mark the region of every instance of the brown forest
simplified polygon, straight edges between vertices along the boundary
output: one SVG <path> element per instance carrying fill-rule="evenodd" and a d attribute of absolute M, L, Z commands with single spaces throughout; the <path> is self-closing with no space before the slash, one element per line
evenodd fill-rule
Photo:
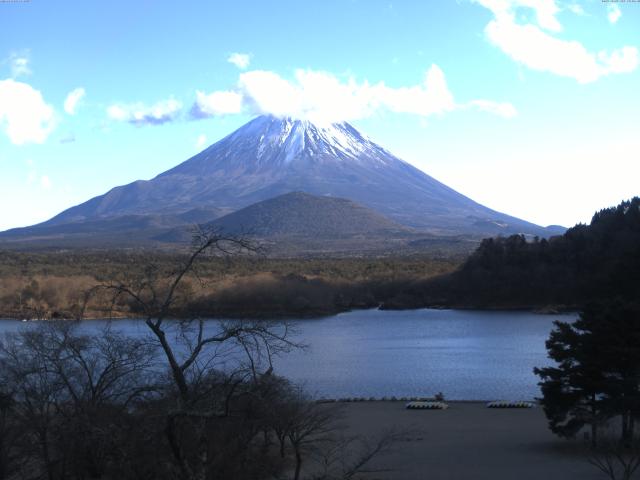
<path fill-rule="evenodd" d="M 375 307 L 400 294 L 407 284 L 452 271 L 463 261 L 462 257 L 427 257 L 312 259 L 272 259 L 254 255 L 241 257 L 208 257 L 201 260 L 196 271 L 190 273 L 181 287 L 179 314 L 186 316 L 272 317 L 295 316 L 315 316 L 358 308 Z M 83 318 L 135 316 L 140 313 L 125 301 L 112 306 L 107 297 L 96 295 L 87 298 L 86 294 L 95 285 L 113 280 L 144 275 L 151 269 L 168 273 L 188 255 L 183 254 L 142 251 L 141 252 L 114 251 L 32 253 L 0 252 L 0 318 Z"/>

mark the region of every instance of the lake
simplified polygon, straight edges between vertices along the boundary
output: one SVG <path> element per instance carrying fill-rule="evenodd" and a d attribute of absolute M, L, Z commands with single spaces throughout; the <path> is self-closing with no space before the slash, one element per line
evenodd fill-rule
<path fill-rule="evenodd" d="M 301 384 L 315 397 L 336 397 L 431 396 L 441 391 L 447 399 L 459 400 L 531 399 L 540 395 L 536 377 L 532 372 L 533 367 L 551 364 L 546 356 L 545 343 L 555 319 L 571 322 L 576 315 L 544 315 L 522 312 L 473 311 L 422 309 L 403 311 L 359 310 L 319 319 L 304 319 L 296 323 L 299 334 L 296 339 L 308 345 L 308 350 L 294 352 L 275 360 L 275 371 Z M 139 320 L 117 320 L 112 325 L 132 335 L 146 334 L 146 328 Z M 23 323 L 13 320 L 1 320 L 0 333 L 30 327 L 38 323 Z M 98 329 L 107 322 L 92 320 L 84 322 L 82 329 Z"/>

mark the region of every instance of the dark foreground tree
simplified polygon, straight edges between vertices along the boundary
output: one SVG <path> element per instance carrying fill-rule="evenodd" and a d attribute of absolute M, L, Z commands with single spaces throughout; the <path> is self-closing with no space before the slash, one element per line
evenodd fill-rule
<path fill-rule="evenodd" d="M 243 238 L 225 235 L 217 231 L 199 229 L 195 235 L 191 254 L 175 270 L 164 270 L 151 264 L 142 276 L 127 276 L 100 286 L 97 290 L 111 292 L 113 305 L 126 300 L 132 310 L 140 313 L 162 352 L 170 379 L 162 396 L 159 418 L 163 419 L 162 427 L 150 442 L 169 454 L 160 463 L 175 477 L 187 479 L 232 478 L 261 478 L 279 473 L 289 462 L 283 439 L 289 444 L 296 464 L 294 478 L 300 478 L 302 457 L 308 445 L 325 441 L 321 430 L 334 428 L 332 412 L 318 407 L 311 401 L 300 396 L 293 387 L 273 374 L 272 358 L 300 346 L 291 339 L 291 328 L 287 322 L 261 321 L 206 321 L 195 311 L 187 311 L 189 291 L 183 281 L 189 276 L 198 278 L 199 261 L 207 255 L 232 256 L 257 253 L 257 246 Z M 270 447 L 273 437 L 278 438 L 280 455 L 274 455 Z M 309 418 L 320 419 L 315 424 Z"/>
<path fill-rule="evenodd" d="M 251 369 L 228 372 L 203 368 L 196 379 L 189 378 L 189 392 L 187 405 L 161 363 L 156 363 L 158 349 L 145 338 L 130 338 L 108 328 L 95 335 L 83 333 L 77 322 L 44 322 L 3 339 L 0 351 L 0 479 L 166 479 L 246 479 L 287 478 L 342 479 L 351 478 L 368 469 L 371 461 L 386 450 L 397 437 L 387 433 L 376 439 L 343 438 L 334 405 L 315 403 L 284 379 L 271 373 L 253 375 Z"/>
<path fill-rule="evenodd" d="M 564 437 L 574 437 L 584 426 L 590 425 L 592 444 L 597 444 L 597 427 L 616 417 L 620 419 L 620 438 L 623 443 L 630 443 L 633 437 L 634 421 L 640 413 L 640 313 L 640 308 L 636 305 L 618 301 L 588 305 L 575 323 L 557 322 L 546 344 L 549 357 L 557 363 L 556 367 L 535 368 L 534 372 L 541 377 L 540 385 L 543 396 L 541 401 L 553 432 Z"/>
<path fill-rule="evenodd" d="M 3 410 L 10 409 L 10 415 L 2 418 L 2 434 L 9 432 L 9 437 L 0 440 L 3 452 L 3 470 L 11 472 L 1 478 L 37 478 L 41 476 L 51 480 L 61 478 L 100 478 L 106 475 L 118 454 L 120 447 L 128 441 L 123 427 L 131 409 L 156 389 L 150 365 L 154 355 L 152 346 L 140 339 L 132 339 L 106 328 L 94 336 L 79 333 L 75 322 L 44 322 L 35 328 L 8 335 L 0 345 L 0 381 L 5 392 Z"/>
<path fill-rule="evenodd" d="M 261 379 L 272 371 L 272 357 L 297 346 L 290 338 L 290 328 L 286 322 L 247 321 L 206 321 L 195 312 L 185 312 L 183 297 L 190 292 L 182 287 L 188 274 L 197 277 L 199 260 L 210 254 L 228 256 L 257 252 L 255 245 L 243 238 L 224 235 L 217 231 L 199 229 L 194 236 L 192 252 L 177 268 L 167 271 L 150 264 L 143 274 L 136 277 L 127 276 L 100 286 L 95 290 L 112 292 L 112 304 L 127 301 L 133 310 L 143 315 L 145 324 L 157 342 L 166 362 L 171 381 L 166 388 L 163 436 L 169 449 L 176 475 L 186 479 L 209 479 L 215 473 L 223 478 L 241 478 L 241 473 L 227 467 L 247 465 L 244 456 L 253 454 L 253 444 L 257 435 L 262 431 L 258 419 L 264 390 Z M 240 427 L 235 420 L 241 419 L 257 421 L 244 421 Z M 181 321 L 170 320 L 181 316 Z"/>
<path fill-rule="evenodd" d="M 597 447 L 591 448 L 587 453 L 587 461 L 604 475 L 611 480 L 631 480 L 640 466 L 640 439 L 636 438 L 631 439 L 631 443 L 625 444 L 621 443 L 618 436 L 607 430 L 603 430 L 601 437 Z"/>
<path fill-rule="evenodd" d="M 11 394 L 0 389 L 0 479 L 11 478 L 18 470 L 18 463 L 17 459 L 18 453 L 16 446 L 17 442 L 21 439 L 21 432 L 14 420 L 15 416 L 15 402 Z M 0 388 L 7 388 L 3 384 Z"/>

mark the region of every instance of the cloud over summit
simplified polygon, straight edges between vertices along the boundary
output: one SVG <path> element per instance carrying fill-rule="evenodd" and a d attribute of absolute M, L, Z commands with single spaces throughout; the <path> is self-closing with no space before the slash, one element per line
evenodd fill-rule
<path fill-rule="evenodd" d="M 435 63 L 426 72 L 423 82 L 413 86 L 394 88 L 382 82 L 371 84 L 367 81 L 359 82 L 352 77 L 342 79 L 328 72 L 299 69 L 294 72 L 293 79 L 289 80 L 272 71 L 256 70 L 241 73 L 234 89 L 215 91 L 208 94 L 198 91 L 191 111 L 192 117 L 199 118 L 245 112 L 255 114 L 268 114 L 306 119 L 319 123 L 327 123 L 356 120 L 369 117 L 381 111 L 412 114 L 424 117 L 462 109 L 474 108 L 505 117 L 513 117 L 517 111 L 511 104 L 482 99 L 476 99 L 463 103 L 456 102 L 453 93 L 449 90 L 444 73 Z"/>

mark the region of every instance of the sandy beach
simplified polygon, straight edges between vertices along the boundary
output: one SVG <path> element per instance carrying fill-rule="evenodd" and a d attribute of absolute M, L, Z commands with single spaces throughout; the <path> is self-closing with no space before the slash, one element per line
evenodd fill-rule
<path fill-rule="evenodd" d="M 561 440 L 548 430 L 545 416 L 541 408 L 525 409 L 488 409 L 484 402 L 449 402 L 449 410 L 407 410 L 403 402 L 382 402 L 343 403 L 344 421 L 348 434 L 372 436 L 393 428 L 408 431 L 390 452 L 375 460 L 372 467 L 392 470 L 368 475 L 370 479 L 425 480 L 535 480 L 601 479 L 606 478 L 587 462 L 581 442 Z"/>

